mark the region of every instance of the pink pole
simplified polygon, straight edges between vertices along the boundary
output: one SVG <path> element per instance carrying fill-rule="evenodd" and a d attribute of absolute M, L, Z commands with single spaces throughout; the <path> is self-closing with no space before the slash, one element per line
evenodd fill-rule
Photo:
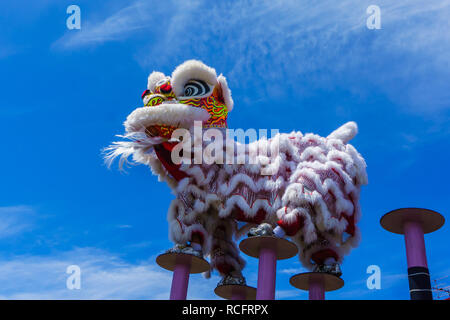
<path fill-rule="evenodd" d="M 323 277 L 319 276 L 311 276 L 309 280 L 309 300 L 325 300 L 325 292 L 323 280 Z"/>
<path fill-rule="evenodd" d="M 417 222 L 413 221 L 406 221 L 404 224 L 404 232 L 407 260 L 408 268 L 415 267 L 423 267 L 428 268 L 427 263 L 424 236 L 423 230 L 421 224 Z"/>
<path fill-rule="evenodd" d="M 260 249 L 259 261 L 258 274 L 258 280 L 256 298 L 258 300 L 274 300 L 275 296 L 276 269 L 276 262 L 277 264 L 275 248 L 267 244 Z"/>
<path fill-rule="evenodd" d="M 411 300 L 433 300 L 429 272 L 427 264 L 426 253 L 423 228 L 421 224 L 415 221 L 404 221 L 404 231 L 408 270 L 408 275 L 410 290 L 410 294 Z"/>
<path fill-rule="evenodd" d="M 191 262 L 190 256 L 188 259 L 177 258 L 176 264 L 175 268 L 173 272 L 173 276 L 170 296 L 170 300 L 186 300 L 189 278 Z"/>

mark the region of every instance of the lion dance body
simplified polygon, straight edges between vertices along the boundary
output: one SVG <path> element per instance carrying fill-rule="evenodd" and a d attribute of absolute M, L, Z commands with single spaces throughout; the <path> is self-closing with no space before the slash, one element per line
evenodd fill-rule
<path fill-rule="evenodd" d="M 195 254 L 199 256 L 209 256 L 212 268 L 217 270 L 222 276 L 222 283 L 241 283 L 246 281 L 241 272 L 245 265 L 236 244 L 236 238 L 247 232 L 251 235 L 272 235 L 291 238 L 298 245 L 300 261 L 306 268 L 340 274 L 339 264 L 347 253 L 358 244 L 360 235 L 357 223 L 360 218 L 359 198 L 361 185 L 367 184 L 366 165 L 362 157 L 348 141 L 356 135 L 358 126 L 353 122 L 347 123 L 326 137 L 298 132 L 279 134 L 244 145 L 229 139 L 209 141 L 197 138 L 183 139 L 183 143 L 205 147 L 209 144 L 219 142 L 226 160 L 216 161 L 217 151 L 213 158 L 198 162 L 194 161 L 174 162 L 172 156 L 174 151 L 182 142 L 173 136 L 179 128 L 192 133 L 195 123 L 200 123 L 203 131 L 213 130 L 223 132 L 227 130 L 227 115 L 233 108 L 233 101 L 225 78 L 199 61 L 190 60 L 177 67 L 170 78 L 159 72 L 150 73 L 147 89 L 142 95 L 144 106 L 136 109 L 128 116 L 124 124 L 126 131 L 123 141 L 115 142 L 107 149 L 106 159 L 109 163 L 119 156 L 121 167 L 131 155 L 133 162 L 148 165 L 160 181 L 166 181 L 176 196 L 169 207 L 168 218 L 170 239 L 176 244 L 171 251 Z M 260 149 L 277 150 L 276 154 L 257 156 L 258 160 L 249 164 L 244 160 Z M 193 159 L 193 154 L 183 154 L 184 159 Z M 272 174 L 261 174 L 263 169 Z"/>

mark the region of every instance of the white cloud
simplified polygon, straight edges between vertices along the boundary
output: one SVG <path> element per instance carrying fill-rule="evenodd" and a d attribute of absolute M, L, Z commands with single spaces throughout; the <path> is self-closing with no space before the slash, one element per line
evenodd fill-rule
<path fill-rule="evenodd" d="M 378 1 L 382 14 L 382 30 L 370 30 L 366 29 L 366 9 L 372 2 L 367 0 L 356 3 L 352 0 L 312 2 L 295 0 L 278 2 L 264 1 L 236 1 L 231 4 L 222 2 L 206 6 L 194 6 L 189 10 L 179 10 L 167 17 L 165 32 L 143 46 L 138 56 L 138 62 L 147 67 L 163 64 L 175 65 L 189 56 L 201 58 L 225 73 L 231 81 L 231 85 L 253 90 L 253 97 L 286 94 L 286 88 L 301 95 L 307 94 L 306 90 L 329 89 L 340 87 L 356 94 L 363 94 L 366 87 L 353 78 L 363 79 L 383 92 L 393 101 L 403 106 L 405 111 L 430 115 L 450 107 L 450 95 L 447 90 L 448 78 L 450 74 L 450 33 L 442 32 L 444 26 L 449 26 L 450 1 L 430 2 L 411 0 L 399 3 L 390 1 Z M 260 83 L 255 83 L 254 75 L 260 77 Z"/>
<path fill-rule="evenodd" d="M 184 12 L 195 6 L 196 1 L 191 1 L 187 3 L 184 1 L 167 2 L 156 5 L 148 1 L 138 0 L 101 20 L 95 22 L 84 19 L 84 12 L 81 6 L 82 22 L 81 30 L 77 31 L 67 31 L 65 35 L 53 43 L 52 47 L 65 50 L 101 44 L 106 42 L 115 41 L 120 41 L 134 35 L 137 32 L 145 30 L 145 37 L 148 38 L 149 36 L 161 31 L 162 26 L 167 18 L 174 14 L 177 16 L 179 12 Z"/>
<path fill-rule="evenodd" d="M 54 46 L 60 48 L 69 48 L 78 47 L 106 42 L 109 41 L 117 41 L 134 31 L 148 27 L 150 25 L 150 21 L 141 20 L 141 11 L 145 12 L 149 9 L 140 2 L 135 3 L 122 9 L 108 17 L 103 21 L 96 23 L 84 22 L 84 12 L 81 8 L 81 13 L 83 18 L 82 23 L 82 27 L 80 31 L 67 31 L 65 35 L 54 43 Z"/>
<path fill-rule="evenodd" d="M 172 273 L 159 268 L 153 261 L 145 261 L 133 264 L 125 261 L 116 255 L 93 248 L 79 248 L 71 251 L 57 253 L 51 256 L 18 256 L 6 259 L 0 259 L 0 299 L 168 299 L 169 295 Z M 188 294 L 188 299 L 217 299 L 213 292 L 218 280 L 215 276 L 210 279 L 203 279 L 201 275 L 191 275 Z M 66 288 L 66 281 L 68 276 L 65 269 L 70 265 L 78 265 L 81 269 L 81 290 L 70 290 Z"/>

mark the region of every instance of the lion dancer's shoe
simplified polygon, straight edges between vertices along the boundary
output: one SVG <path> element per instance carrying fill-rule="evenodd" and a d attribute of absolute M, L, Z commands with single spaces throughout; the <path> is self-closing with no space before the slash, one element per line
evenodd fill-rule
<path fill-rule="evenodd" d="M 342 274 L 341 268 L 339 264 L 335 259 L 334 257 L 329 257 L 319 263 L 316 263 L 313 268 L 313 272 L 322 272 L 332 274 L 338 277 L 340 277 Z"/>
<path fill-rule="evenodd" d="M 246 284 L 246 280 L 242 273 L 237 271 L 234 271 L 229 274 L 225 275 L 223 275 L 222 279 L 218 282 L 217 286 L 228 285 L 241 285 L 245 286 Z"/>
<path fill-rule="evenodd" d="M 263 223 L 255 227 L 250 229 L 248 233 L 248 237 L 263 236 L 274 236 L 274 231 L 271 225 L 267 223 Z"/>
<path fill-rule="evenodd" d="M 196 243 L 191 243 L 190 245 L 188 244 L 175 244 L 174 247 L 167 250 L 166 253 L 182 254 L 186 254 L 193 255 L 200 258 L 203 258 L 202 250 L 201 249 L 201 245 L 200 245 Z"/>
<path fill-rule="evenodd" d="M 280 238 L 284 238 L 286 235 L 286 233 L 282 227 L 278 225 L 274 229 L 270 224 L 266 223 L 263 223 L 258 226 L 250 229 L 248 233 L 249 238 L 250 237 L 257 236 L 274 236 Z"/>
<path fill-rule="evenodd" d="M 205 236 L 202 232 L 198 231 L 193 231 L 190 238 L 191 240 L 186 243 L 177 243 L 171 248 L 166 251 L 166 253 L 179 254 L 185 254 L 192 255 L 201 259 L 203 259 L 203 254 L 202 245 L 204 241 Z"/>

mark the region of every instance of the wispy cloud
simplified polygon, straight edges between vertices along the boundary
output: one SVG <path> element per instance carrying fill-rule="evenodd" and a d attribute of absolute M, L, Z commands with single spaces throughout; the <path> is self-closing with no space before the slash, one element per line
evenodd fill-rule
<path fill-rule="evenodd" d="M 122 39 L 134 31 L 148 27 L 151 22 L 142 19 L 142 12 L 146 12 L 149 6 L 139 1 L 131 5 L 122 9 L 103 20 L 99 22 L 93 22 L 87 21 L 85 24 L 83 19 L 83 28 L 78 31 L 69 31 L 61 38 L 56 41 L 53 45 L 56 48 L 64 49 L 99 44 L 109 41 L 116 41 Z"/>
<path fill-rule="evenodd" d="M 450 35 L 442 32 L 442 25 L 448 25 L 448 15 L 450 11 L 450 2 L 428 3 L 413 0 L 400 3 L 381 1 L 382 30 L 368 30 L 365 25 L 367 16 L 366 9 L 372 2 L 363 0 L 356 5 L 354 1 L 324 1 L 320 2 L 290 1 L 277 2 L 269 1 L 221 3 L 207 10 L 193 13 L 192 19 L 180 19 L 184 24 L 176 24 L 176 29 L 168 30 L 166 35 L 159 42 L 148 47 L 159 51 L 164 48 L 166 59 L 181 58 L 185 52 L 219 63 L 220 67 L 228 69 L 227 75 L 233 80 L 238 80 L 241 85 L 256 74 L 260 76 L 262 86 L 268 89 L 260 94 L 273 94 L 277 92 L 277 84 L 282 83 L 283 87 L 287 86 L 301 94 L 308 88 L 317 89 L 327 89 L 341 86 L 357 93 L 362 90 L 358 83 L 353 83 L 353 77 L 361 78 L 384 91 L 393 101 L 408 107 L 408 111 L 431 113 L 450 107 L 450 95 L 445 88 L 450 72 L 450 57 L 447 53 L 450 49 Z M 147 63 L 153 63 L 155 55 L 148 54 Z M 399 87 L 405 94 L 398 95 Z M 196 23 L 191 22 L 195 17 Z"/>
<path fill-rule="evenodd" d="M 277 2 L 267 0 L 257 1 L 226 1 L 213 3 L 205 1 L 179 1 L 149 4 L 140 0 L 96 22 L 87 20 L 80 32 L 69 32 L 55 43 L 57 47 L 67 49 L 96 45 L 110 41 L 119 41 L 131 36 L 142 35 L 138 40 L 142 43 L 136 55 L 138 61 L 145 67 L 179 63 L 188 56 L 200 58 L 226 72 L 231 80 L 244 86 L 250 75 L 259 75 L 261 86 L 248 83 L 249 87 L 267 87 L 255 95 L 276 94 L 278 83 L 301 94 L 310 89 L 327 89 L 342 86 L 356 94 L 364 94 L 358 82 L 352 81 L 356 77 L 379 88 L 395 102 L 404 106 L 406 111 L 429 114 L 450 108 L 450 95 L 446 89 L 450 72 L 450 34 L 441 31 L 449 26 L 450 0 L 435 2 L 424 2 L 420 0 L 409 0 L 398 3 L 382 0 L 377 2 L 381 9 L 382 30 L 370 30 L 366 29 L 367 7 L 373 3 L 367 0 L 356 3 L 350 0 L 313 2 L 292 0 Z"/>
<path fill-rule="evenodd" d="M 32 207 L 23 205 L 15 206 L 0 207 L 0 238 L 5 238 L 13 236 L 21 233 L 31 229 L 33 220 L 35 216 L 35 212 Z"/>
<path fill-rule="evenodd" d="M 382 16 L 382 30 L 370 30 L 366 29 L 367 7 L 373 3 L 369 1 L 360 1 L 356 6 L 354 1 L 323 1 L 319 3 L 307 1 L 228 1 L 212 3 L 204 1 L 197 1 L 148 4 L 140 0 L 97 22 L 87 22 L 83 30 L 77 33 L 69 32 L 56 43 L 63 48 L 72 48 L 120 40 L 136 34 L 136 30 L 145 30 L 144 36 L 139 39 L 141 45 L 136 56 L 142 66 L 168 65 L 172 67 L 189 56 L 201 58 L 227 72 L 229 78 L 244 85 L 251 75 L 259 75 L 265 93 L 276 94 L 277 82 L 291 87 L 301 94 L 308 88 L 330 88 L 342 86 L 357 94 L 363 94 L 360 87 L 352 82 L 353 75 L 358 75 L 373 85 L 380 87 L 392 100 L 408 107 L 407 111 L 431 113 L 450 108 L 450 96 L 445 88 L 450 74 L 449 62 L 450 34 L 442 32 L 443 26 L 449 25 L 450 1 L 426 2 L 415 0 L 399 3 L 388 1 L 378 1 Z M 399 87 L 406 94 L 398 95 Z"/>
<path fill-rule="evenodd" d="M 147 248 L 151 246 L 152 244 L 152 242 L 150 241 L 141 241 L 143 242 L 134 243 L 126 246 L 127 249 L 138 249 Z"/>
<path fill-rule="evenodd" d="M 65 35 L 53 43 L 52 47 L 64 50 L 98 45 L 112 41 L 120 41 L 134 35 L 145 29 L 145 37 L 149 39 L 149 36 L 158 33 L 166 22 L 166 18 L 181 11 L 186 10 L 196 5 L 196 1 L 191 1 L 188 3 L 180 1 L 168 2 L 160 5 L 146 1 L 138 0 L 101 20 L 97 21 L 89 21 L 83 22 L 81 30 L 73 31 L 67 31 Z"/>
<path fill-rule="evenodd" d="M 0 298 L 5 299 L 168 299 L 172 274 L 160 268 L 153 261 L 145 261 L 133 264 L 125 261 L 116 255 L 94 248 L 79 248 L 71 251 L 57 253 L 51 256 L 17 256 L 11 259 L 0 259 L 0 281 L 3 285 L 0 289 Z M 204 279 L 199 275 L 192 275 L 188 295 L 188 299 L 217 299 L 213 292 L 218 279 L 214 277 L 210 279 Z M 78 265 L 81 270 L 81 290 L 70 290 L 66 288 L 66 281 L 69 276 L 66 272 L 68 265 Z"/>

